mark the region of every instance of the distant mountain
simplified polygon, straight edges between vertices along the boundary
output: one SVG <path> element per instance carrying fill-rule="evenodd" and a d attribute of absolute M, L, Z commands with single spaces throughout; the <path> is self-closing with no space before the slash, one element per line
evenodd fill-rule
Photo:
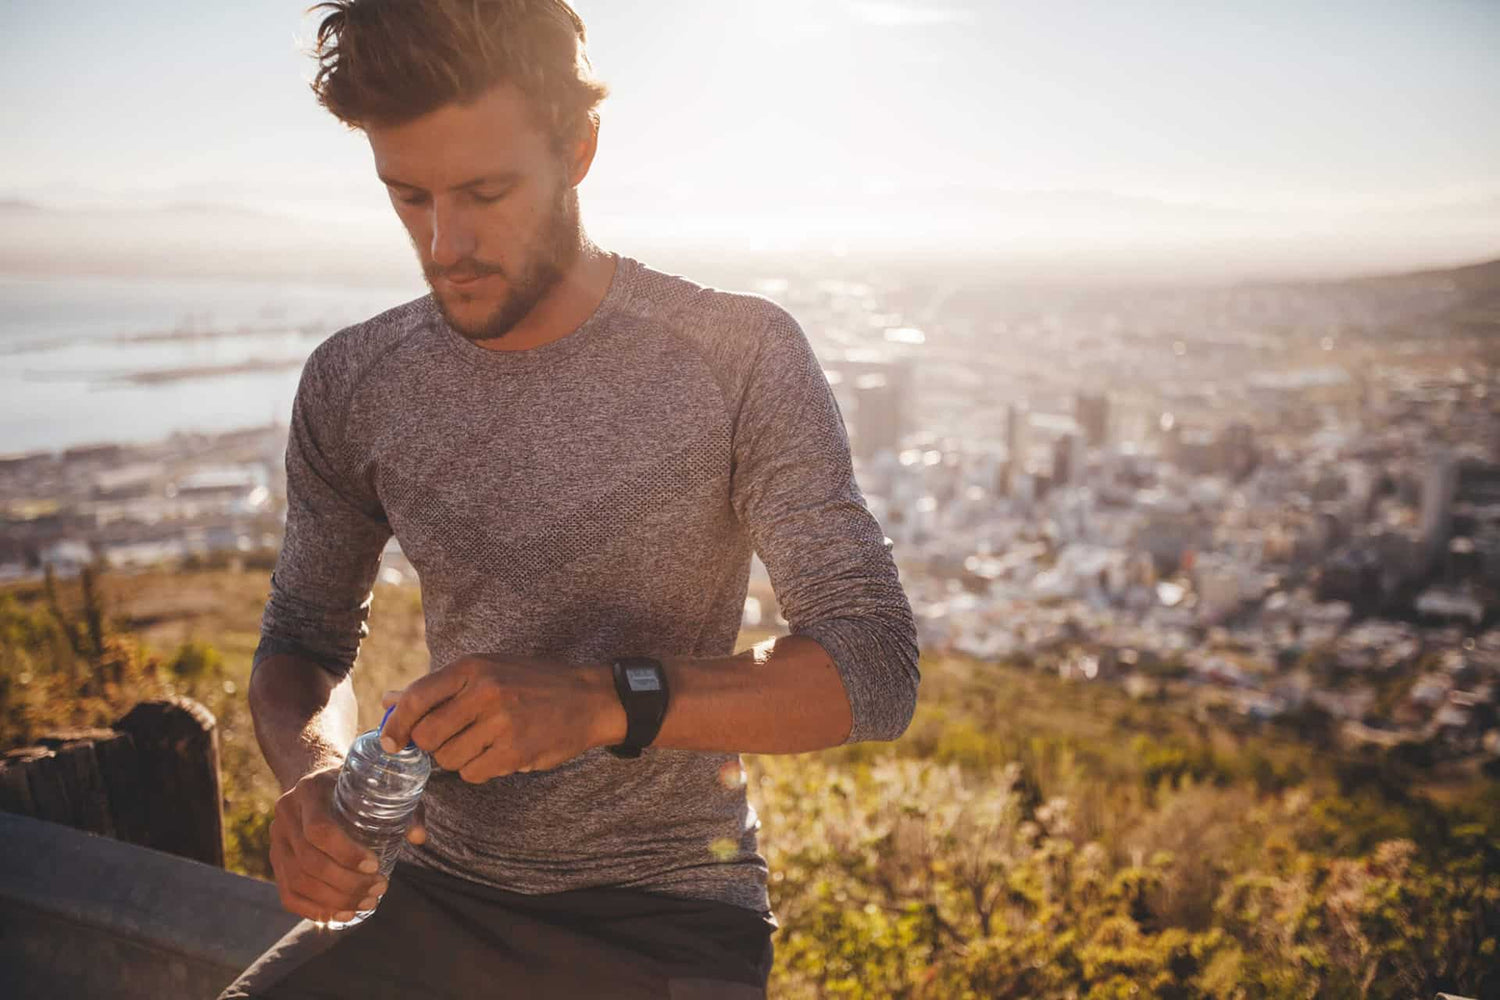
<path fill-rule="evenodd" d="M 411 251 L 393 214 L 383 225 L 331 224 L 308 216 L 284 215 L 224 204 L 181 202 L 162 205 L 57 208 L 20 202 L 0 203 L 0 273 L 133 276 L 302 278 L 350 283 L 399 283 L 412 277 Z"/>
<path fill-rule="evenodd" d="M 1468 332 L 1500 337 L 1500 258 L 1469 265 L 1364 277 L 1345 285 L 1374 291 L 1379 294 L 1401 295 L 1411 297 L 1424 293 L 1439 297 L 1444 304 L 1437 314 L 1452 326 Z"/>
<path fill-rule="evenodd" d="M 1454 287 L 1474 292 L 1482 292 L 1500 289 L 1500 258 L 1466 266 L 1425 270 L 1365 278 L 1365 282 L 1401 282 L 1431 284 L 1449 283 Z"/>
<path fill-rule="evenodd" d="M 1491 257 L 1500 249 L 1500 208 L 1488 201 L 1442 207 L 1441 211 L 1316 212 L 1257 211 L 1084 190 L 1011 191 L 999 188 L 936 185 L 924 190 L 831 193 L 826 204 L 789 204 L 767 214 L 747 209 L 724 218 L 645 192 L 627 202 L 600 198 L 587 215 L 590 232 L 606 246 L 652 261 L 673 255 L 696 262 L 707 255 L 727 261 L 861 257 L 1013 277 L 1016 282 L 1103 284 L 1330 284 L 1386 270 L 1397 273 L 1367 280 L 1386 282 L 1451 281 L 1488 286 L 1482 267 L 1478 275 L 1399 269 Z M 62 209 L 15 198 L 0 201 L 0 273 L 177 276 L 286 277 L 377 283 L 408 282 L 414 267 L 408 239 L 393 213 L 346 211 L 336 205 L 246 207 L 196 199 Z"/>
<path fill-rule="evenodd" d="M 209 215 L 227 218 L 244 217 L 275 218 L 272 214 L 253 208 L 230 204 L 201 201 L 180 201 L 164 203 L 114 204 L 101 207 L 84 206 L 58 207 L 23 199 L 0 199 L 0 213 L 43 214 L 68 218 L 91 217 L 121 217 L 187 215 Z"/>
<path fill-rule="evenodd" d="M 163 214 L 190 215 L 209 215 L 225 217 L 236 217 L 277 218 L 272 214 L 253 208 L 212 202 L 182 201 L 166 204 L 152 210 Z"/>

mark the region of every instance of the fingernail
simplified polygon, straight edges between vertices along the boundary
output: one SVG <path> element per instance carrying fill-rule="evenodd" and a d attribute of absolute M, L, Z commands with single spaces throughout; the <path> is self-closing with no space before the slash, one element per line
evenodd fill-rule
<path fill-rule="evenodd" d="M 369 891 L 373 897 L 378 897 L 383 895 L 386 891 L 389 883 L 385 880 L 381 880 L 371 887 Z"/>
<path fill-rule="evenodd" d="M 393 739 L 387 736 L 383 736 L 381 739 L 381 744 L 386 753 L 395 753 L 398 749 Z"/>
<path fill-rule="evenodd" d="M 362 910 L 370 910 L 375 908 L 378 902 L 378 897 L 374 896 L 370 896 L 361 901 L 358 907 Z"/>
<path fill-rule="evenodd" d="M 341 911 L 335 917 L 340 921 L 350 921 L 355 915 L 353 911 Z"/>
<path fill-rule="evenodd" d="M 378 862 L 372 859 L 366 859 L 359 864 L 359 870 L 366 873 L 375 873 L 378 869 Z"/>

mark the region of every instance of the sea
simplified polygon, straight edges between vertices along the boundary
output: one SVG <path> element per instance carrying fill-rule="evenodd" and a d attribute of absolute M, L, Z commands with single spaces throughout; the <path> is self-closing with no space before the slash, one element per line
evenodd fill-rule
<path fill-rule="evenodd" d="M 100 443 L 142 443 L 164 439 L 176 432 L 216 432 L 288 422 L 303 361 L 331 333 L 424 293 L 420 278 L 403 287 L 347 287 L 283 281 L 0 275 L 0 456 Z"/>

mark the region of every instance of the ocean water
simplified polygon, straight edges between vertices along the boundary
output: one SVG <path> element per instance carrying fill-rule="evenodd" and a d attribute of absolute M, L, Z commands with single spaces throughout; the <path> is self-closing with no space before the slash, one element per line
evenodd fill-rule
<path fill-rule="evenodd" d="M 420 278 L 404 288 L 344 287 L 285 282 L 0 275 L 0 455 L 84 444 L 155 441 L 178 431 L 218 431 L 288 421 L 303 360 L 330 333 L 424 293 Z"/>

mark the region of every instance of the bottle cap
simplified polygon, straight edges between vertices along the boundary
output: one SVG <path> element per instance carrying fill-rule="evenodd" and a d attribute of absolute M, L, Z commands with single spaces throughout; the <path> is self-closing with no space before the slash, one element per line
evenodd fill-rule
<path fill-rule="evenodd" d="M 382 732 L 386 722 L 396 706 L 393 704 L 387 708 L 379 726 L 377 731 Z M 415 741 L 409 741 L 407 745 L 406 749 L 411 749 L 416 747 Z"/>

